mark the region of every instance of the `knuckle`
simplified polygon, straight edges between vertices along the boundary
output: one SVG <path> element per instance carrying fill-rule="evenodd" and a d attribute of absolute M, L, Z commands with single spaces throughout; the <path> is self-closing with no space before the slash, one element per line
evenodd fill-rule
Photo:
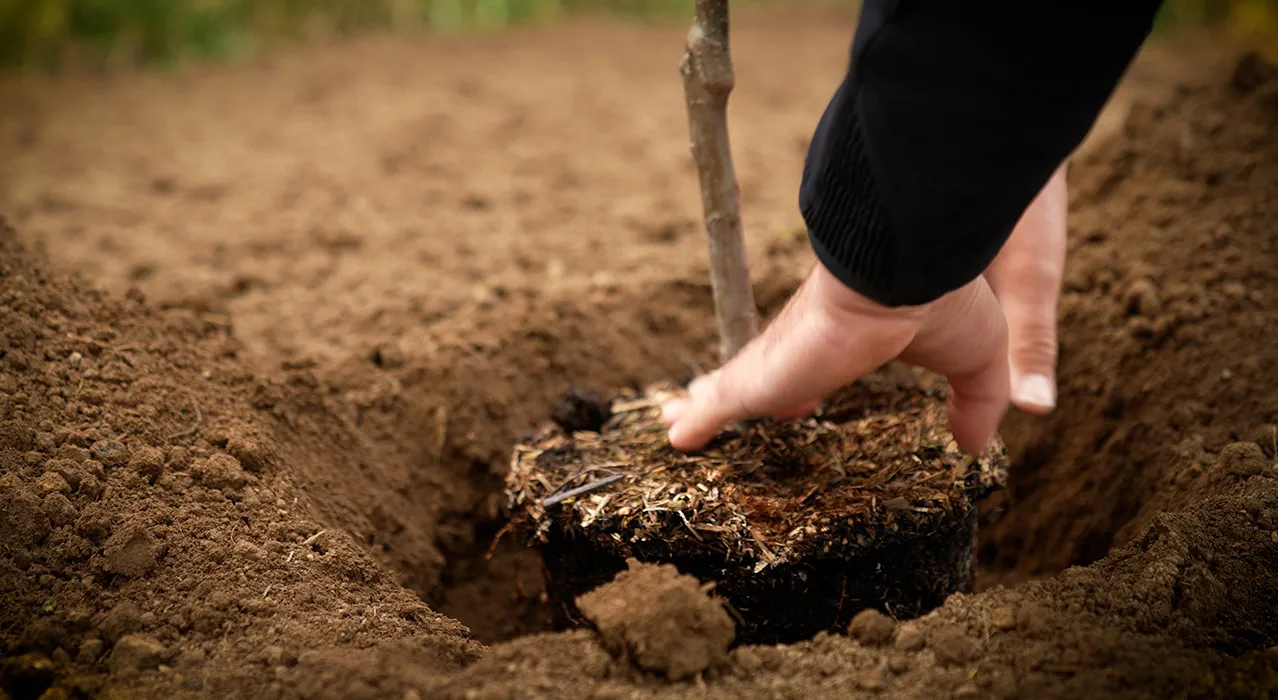
<path fill-rule="evenodd" d="M 1040 332 L 1026 335 L 1020 335 L 1015 339 L 1012 350 L 1017 357 L 1047 363 L 1054 363 L 1057 356 L 1058 346 L 1053 332 Z"/>

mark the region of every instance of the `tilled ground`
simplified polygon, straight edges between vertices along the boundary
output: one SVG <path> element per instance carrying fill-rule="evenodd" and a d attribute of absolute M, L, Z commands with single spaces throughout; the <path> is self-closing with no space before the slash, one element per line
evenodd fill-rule
<path fill-rule="evenodd" d="M 847 697 L 858 692 L 906 697 L 1165 697 L 1190 688 L 1220 689 L 1233 672 L 1255 684 L 1273 676 L 1273 655 L 1236 658 L 1278 643 L 1278 489 L 1275 454 L 1278 299 L 1274 200 L 1278 87 L 1270 65 L 1188 45 L 1150 47 L 1072 168 L 1071 258 L 1062 306 L 1061 409 L 1048 420 L 1012 415 L 1005 430 L 1015 463 L 1010 490 L 989 506 L 981 545 L 985 592 L 955 598 L 930 617 L 784 647 L 743 647 L 697 682 L 666 683 L 613 660 L 589 631 L 548 632 L 537 559 L 507 544 L 484 557 L 501 522 L 500 480 L 515 438 L 540 423 L 569 382 L 604 391 L 683 375 L 714 360 L 714 330 L 677 67 L 683 29 L 581 24 L 470 40 L 374 38 L 236 65 L 158 74 L 0 83 L 0 209 L 10 226 L 0 243 L 0 639 L 4 692 L 36 698 L 48 687 L 115 697 Z M 854 17 L 820 10 L 743 18 L 733 26 L 739 88 L 732 98 L 733 133 L 759 301 L 775 311 L 811 260 L 797 229 L 796 190 L 806 140 L 843 68 Z"/>

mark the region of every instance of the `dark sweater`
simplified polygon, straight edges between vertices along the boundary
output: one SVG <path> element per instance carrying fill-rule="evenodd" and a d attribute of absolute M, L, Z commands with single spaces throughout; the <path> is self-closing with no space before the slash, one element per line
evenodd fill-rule
<path fill-rule="evenodd" d="M 854 290 L 889 307 L 927 303 L 979 276 L 999 251 L 1023 212 L 1053 173 L 1084 138 L 1151 29 L 1159 0 L 977 2 L 969 0 L 865 0 L 852 48 L 850 68 L 817 126 L 805 165 L 799 203 L 816 254 L 829 270 Z"/>

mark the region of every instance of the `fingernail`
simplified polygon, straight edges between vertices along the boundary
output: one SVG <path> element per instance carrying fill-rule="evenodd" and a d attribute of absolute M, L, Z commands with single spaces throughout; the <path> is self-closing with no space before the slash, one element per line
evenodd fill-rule
<path fill-rule="evenodd" d="M 1041 374 L 1030 374 L 1021 378 L 1016 387 L 1014 394 L 1014 399 L 1017 403 L 1021 403 L 1049 409 L 1055 407 L 1055 389 L 1050 378 Z"/>
<path fill-rule="evenodd" d="M 686 430 L 686 424 L 680 424 L 676 423 L 669 427 L 667 435 L 672 446 L 677 446 L 683 444 L 683 434 Z"/>
<path fill-rule="evenodd" d="M 661 418 L 664 425 L 669 427 L 679 420 L 686 409 L 687 401 L 679 398 L 675 398 L 667 401 L 661 406 Z"/>

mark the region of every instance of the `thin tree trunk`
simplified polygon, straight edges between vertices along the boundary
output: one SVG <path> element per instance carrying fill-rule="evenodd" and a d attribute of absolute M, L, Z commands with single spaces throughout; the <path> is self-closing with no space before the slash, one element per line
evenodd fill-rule
<path fill-rule="evenodd" d="M 728 360 L 757 334 L 757 316 L 742 231 L 738 185 L 732 159 L 727 126 L 727 100 L 735 84 L 729 45 L 729 17 L 728 0 L 696 0 L 695 21 L 688 34 L 681 66 L 689 121 L 692 152 L 698 168 L 708 242 L 711 279 L 721 343 L 721 360 Z"/>

